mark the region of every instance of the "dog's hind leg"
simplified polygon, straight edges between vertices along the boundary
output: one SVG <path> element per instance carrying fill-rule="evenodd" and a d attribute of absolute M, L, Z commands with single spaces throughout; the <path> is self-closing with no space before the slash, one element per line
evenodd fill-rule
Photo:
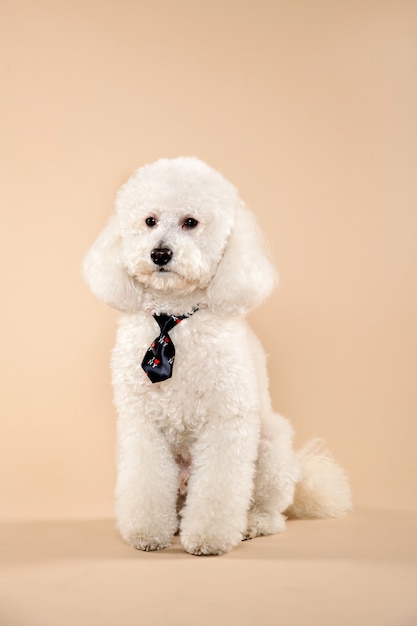
<path fill-rule="evenodd" d="M 282 514 L 293 501 L 295 486 L 301 475 L 301 465 L 292 448 L 292 428 L 287 420 L 278 415 L 272 415 L 262 433 L 258 451 L 258 457 L 254 482 L 254 488 L 251 507 L 248 516 L 248 525 L 244 538 L 249 539 L 262 535 L 267 535 L 285 531 L 285 518 Z"/>

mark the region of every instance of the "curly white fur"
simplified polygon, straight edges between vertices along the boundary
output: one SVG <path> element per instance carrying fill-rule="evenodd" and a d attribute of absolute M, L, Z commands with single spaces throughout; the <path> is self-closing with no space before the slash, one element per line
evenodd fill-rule
<path fill-rule="evenodd" d="M 84 263 L 84 275 L 92 291 L 103 301 L 123 312 L 112 359 L 113 383 L 118 417 L 118 477 L 116 491 L 116 518 L 124 540 L 143 551 L 166 548 L 178 529 L 184 549 L 193 554 L 221 554 L 230 550 L 243 539 L 285 530 L 285 511 L 295 515 L 337 516 L 350 508 L 350 490 L 338 466 L 327 457 L 295 454 L 292 447 L 293 430 L 287 420 L 271 411 L 264 351 L 242 316 L 269 295 L 275 283 L 275 276 L 254 217 L 240 199 L 235 188 L 219 173 L 195 158 L 163 159 L 139 169 L 119 191 L 114 215 L 91 249 Z M 171 379 L 153 385 L 141 368 L 141 360 L 159 328 L 151 315 L 163 313 L 178 315 L 189 313 L 198 306 L 198 311 L 171 331 L 177 354 Z M 171 257 L 163 266 L 155 264 L 150 252 L 159 248 L 169 249 Z"/>

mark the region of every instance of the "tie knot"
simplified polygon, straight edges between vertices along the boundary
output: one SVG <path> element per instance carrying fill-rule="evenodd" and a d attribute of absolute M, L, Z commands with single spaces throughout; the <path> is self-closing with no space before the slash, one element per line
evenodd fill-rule
<path fill-rule="evenodd" d="M 161 315 L 154 314 L 153 316 L 160 328 L 161 333 L 167 333 L 175 326 L 188 316 L 186 315 L 181 316 L 177 316 L 165 314 L 159 314 Z"/>

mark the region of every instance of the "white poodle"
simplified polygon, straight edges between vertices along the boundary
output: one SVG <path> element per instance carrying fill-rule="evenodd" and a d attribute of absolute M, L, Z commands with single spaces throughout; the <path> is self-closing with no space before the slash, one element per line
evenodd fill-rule
<path fill-rule="evenodd" d="M 309 517 L 338 516 L 350 508 L 350 491 L 343 471 L 328 454 L 321 453 L 314 445 L 297 454 L 292 449 L 293 430 L 287 420 L 271 411 L 264 351 L 242 316 L 270 294 L 276 277 L 263 245 L 255 219 L 240 199 L 235 188 L 223 176 L 196 158 L 163 159 L 138 169 L 118 193 L 115 213 L 92 247 L 84 263 L 85 279 L 96 296 L 122 312 L 112 359 L 113 382 L 118 415 L 118 477 L 116 491 L 116 517 L 121 534 L 128 543 L 141 550 L 157 550 L 168 546 L 178 530 L 184 550 L 195 555 L 227 553 L 243 539 L 284 531 L 286 516 Z"/>

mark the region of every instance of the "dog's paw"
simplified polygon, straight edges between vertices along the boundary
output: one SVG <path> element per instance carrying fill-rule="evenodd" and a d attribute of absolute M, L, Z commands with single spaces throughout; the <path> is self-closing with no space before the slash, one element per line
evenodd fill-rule
<path fill-rule="evenodd" d="M 136 549 L 148 552 L 161 550 L 170 546 L 171 544 L 170 538 L 154 537 L 149 537 L 137 535 L 130 538 L 129 543 Z"/>
<path fill-rule="evenodd" d="M 286 529 L 285 517 L 279 513 L 267 513 L 252 509 L 248 515 L 248 525 L 243 537 L 244 540 L 251 539 L 256 537 L 284 532 Z"/>
<path fill-rule="evenodd" d="M 154 551 L 161 550 L 170 546 L 173 537 L 178 528 L 178 519 L 176 513 L 168 515 L 161 514 L 159 517 L 142 512 L 142 514 L 133 513 L 129 510 L 125 515 L 118 514 L 116 518 L 117 527 L 123 539 L 131 546 L 139 550 L 146 551 Z"/>
<path fill-rule="evenodd" d="M 237 528 L 216 528 L 212 527 L 208 529 L 194 527 L 181 530 L 180 537 L 182 545 L 185 551 L 196 556 L 209 555 L 221 555 L 231 551 L 237 545 L 241 542 L 242 534 Z"/>
<path fill-rule="evenodd" d="M 171 534 L 162 533 L 159 535 L 155 535 L 141 532 L 137 530 L 131 530 L 127 531 L 119 528 L 123 539 L 131 546 L 138 550 L 147 551 L 147 552 L 161 550 L 170 546 L 171 544 Z"/>
<path fill-rule="evenodd" d="M 187 538 L 181 537 L 181 542 L 185 551 L 196 556 L 213 555 L 221 555 L 230 551 L 236 544 L 226 541 L 211 539 L 206 539 L 203 537 L 189 537 Z"/>
<path fill-rule="evenodd" d="M 140 536 L 136 536 L 130 537 L 127 541 L 131 546 L 139 550 L 146 551 L 146 552 L 153 551 L 161 550 L 170 546 L 171 545 L 171 541 L 167 539 L 153 538 Z"/>

